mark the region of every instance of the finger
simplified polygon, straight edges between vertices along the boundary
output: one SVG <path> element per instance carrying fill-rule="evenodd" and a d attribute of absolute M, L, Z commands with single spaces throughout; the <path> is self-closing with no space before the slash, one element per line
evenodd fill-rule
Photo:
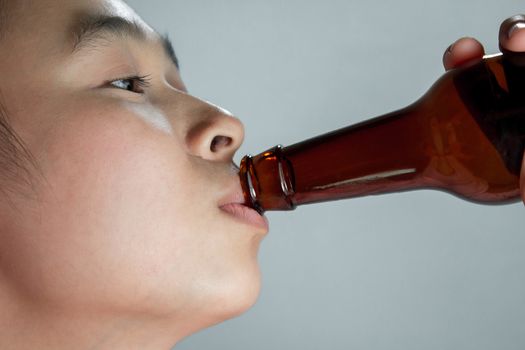
<path fill-rule="evenodd" d="M 516 15 L 509 18 L 502 23 L 500 27 L 499 40 L 500 48 L 515 52 L 525 52 L 525 15 Z"/>
<path fill-rule="evenodd" d="M 443 56 L 443 64 L 446 70 L 457 68 L 468 64 L 474 62 L 481 60 L 485 53 L 483 46 L 480 42 L 473 38 L 465 37 L 466 38 L 461 38 L 447 48 Z"/>

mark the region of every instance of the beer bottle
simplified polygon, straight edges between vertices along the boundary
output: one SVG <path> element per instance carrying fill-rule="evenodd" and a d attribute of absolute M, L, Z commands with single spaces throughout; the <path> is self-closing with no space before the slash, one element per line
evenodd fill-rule
<path fill-rule="evenodd" d="M 255 156 L 246 156 L 241 160 L 240 179 L 247 204 L 261 212 L 269 210 L 290 210 L 299 205 L 376 194 L 419 189 L 434 189 L 446 191 L 464 199 L 478 203 L 497 204 L 513 202 L 519 199 L 519 176 L 525 141 L 525 55 L 500 49 L 503 53 L 484 57 L 479 63 L 446 72 L 419 100 L 403 109 L 285 147 L 277 146 Z"/>

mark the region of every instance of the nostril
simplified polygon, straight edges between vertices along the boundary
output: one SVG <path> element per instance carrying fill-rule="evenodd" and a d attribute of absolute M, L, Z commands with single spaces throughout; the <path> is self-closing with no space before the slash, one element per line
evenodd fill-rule
<path fill-rule="evenodd" d="M 233 141 L 232 138 L 224 136 L 215 136 L 212 141 L 210 146 L 210 150 L 213 152 L 217 152 L 218 149 L 222 148 L 227 147 L 232 144 Z"/>

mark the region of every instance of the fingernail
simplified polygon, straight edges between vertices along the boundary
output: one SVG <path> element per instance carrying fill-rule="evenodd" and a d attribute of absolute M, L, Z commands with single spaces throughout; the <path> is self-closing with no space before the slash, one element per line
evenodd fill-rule
<path fill-rule="evenodd" d="M 464 41 L 466 39 L 473 39 L 470 37 L 465 36 L 465 37 L 460 38 L 458 39 L 454 42 L 446 49 L 445 53 L 448 54 L 452 52 L 453 51 L 455 46 L 460 42 Z"/>
<path fill-rule="evenodd" d="M 507 36 L 508 39 L 512 38 L 513 33 L 520 29 L 525 29 L 525 23 L 521 22 L 517 22 L 519 23 L 515 23 L 508 31 Z"/>
<path fill-rule="evenodd" d="M 499 38 L 500 42 L 504 40 L 508 40 L 516 31 L 522 28 L 525 28 L 525 15 L 516 15 L 511 17 L 507 19 L 501 24 L 500 29 Z"/>
<path fill-rule="evenodd" d="M 452 48 L 454 44 L 451 44 L 444 52 L 442 58 L 443 65 L 448 69 L 449 63 L 449 58 L 451 54 L 452 50 Z"/>
<path fill-rule="evenodd" d="M 450 69 L 450 58 L 452 55 L 452 51 L 454 48 L 454 47 L 458 41 L 458 40 L 456 41 L 447 47 L 443 54 L 442 61 L 446 69 Z"/>
<path fill-rule="evenodd" d="M 461 39 L 458 39 L 449 46 L 447 48 L 445 51 L 444 55 L 446 55 L 451 54 L 455 46 Z"/>

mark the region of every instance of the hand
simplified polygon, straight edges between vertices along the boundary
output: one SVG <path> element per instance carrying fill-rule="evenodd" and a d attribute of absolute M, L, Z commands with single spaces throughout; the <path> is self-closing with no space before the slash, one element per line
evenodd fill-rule
<path fill-rule="evenodd" d="M 446 70 L 452 69 L 473 63 L 482 59 L 485 53 L 482 43 L 473 38 L 465 37 L 458 40 L 447 48 L 443 56 L 443 63 Z M 525 52 L 525 15 L 516 15 L 505 20 L 501 25 L 499 35 L 499 45 L 501 50 L 506 50 L 509 55 L 513 52 Z M 525 153 L 522 163 L 520 179 L 521 196 L 525 204 Z"/>
<path fill-rule="evenodd" d="M 443 63 L 446 70 L 448 70 L 481 60 L 485 52 L 482 44 L 474 38 L 465 37 L 459 39 L 454 43 L 448 47 L 443 56 Z M 525 52 L 525 15 L 516 15 L 505 20 L 500 27 L 499 38 L 499 42 L 500 48 L 515 52 Z"/>

